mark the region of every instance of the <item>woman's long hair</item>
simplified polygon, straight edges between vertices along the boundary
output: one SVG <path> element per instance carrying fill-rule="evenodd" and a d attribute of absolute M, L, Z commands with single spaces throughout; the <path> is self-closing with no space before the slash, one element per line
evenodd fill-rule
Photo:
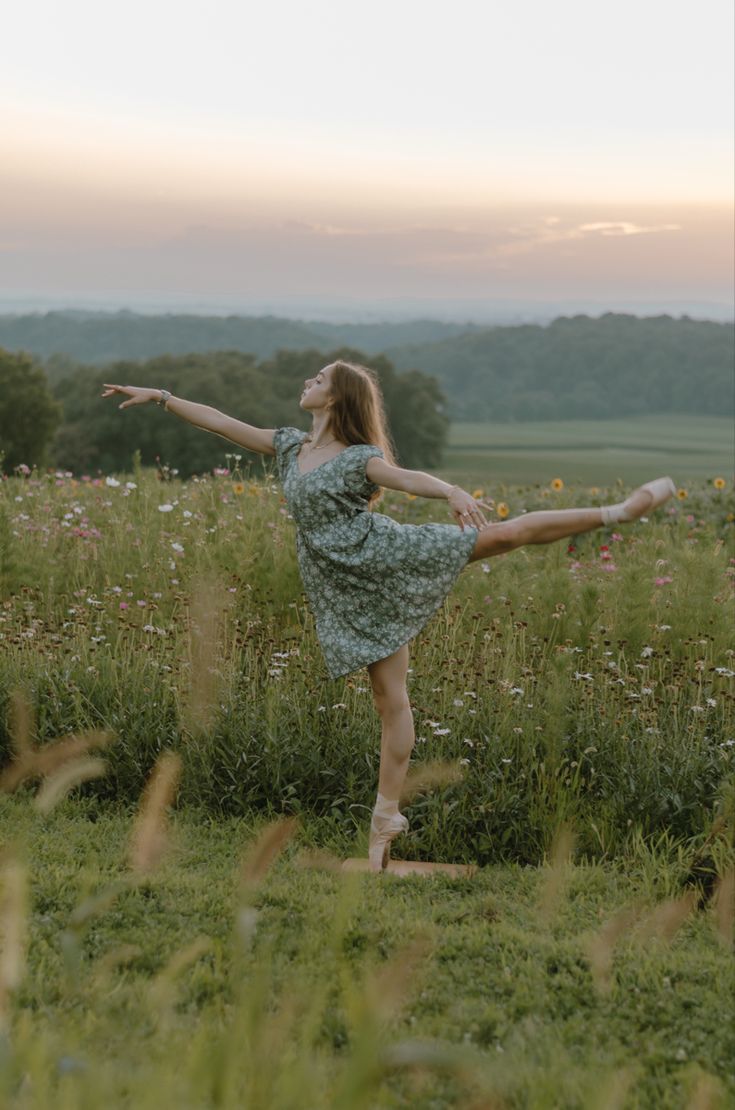
<path fill-rule="evenodd" d="M 385 460 L 392 465 L 396 462 L 386 414 L 384 400 L 377 374 L 367 367 L 341 360 L 333 363 L 329 403 L 330 429 L 335 437 L 347 445 L 368 444 L 381 448 Z M 381 499 L 383 492 L 381 488 L 370 497 L 368 503 L 370 508 Z"/>

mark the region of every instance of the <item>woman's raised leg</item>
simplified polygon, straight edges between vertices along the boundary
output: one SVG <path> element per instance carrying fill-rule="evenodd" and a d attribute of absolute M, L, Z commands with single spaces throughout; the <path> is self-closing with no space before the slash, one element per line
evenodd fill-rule
<path fill-rule="evenodd" d="M 634 520 L 662 504 L 676 492 L 670 478 L 662 478 L 640 487 L 619 505 L 590 508 L 535 511 L 507 521 L 489 524 L 478 532 L 476 543 L 468 562 L 504 553 L 525 545 L 545 544 L 594 530 L 605 524 L 623 524 Z"/>
<path fill-rule="evenodd" d="M 534 512 L 506 521 L 488 524 L 478 532 L 476 543 L 468 562 L 508 552 L 525 545 L 546 544 L 602 527 L 602 510 L 598 508 L 585 509 L 547 510 Z"/>

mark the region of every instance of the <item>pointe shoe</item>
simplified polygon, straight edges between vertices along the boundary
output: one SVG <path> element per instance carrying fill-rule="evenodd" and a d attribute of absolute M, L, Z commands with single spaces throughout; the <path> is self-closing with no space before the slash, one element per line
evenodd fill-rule
<path fill-rule="evenodd" d="M 602 508 L 602 523 L 606 525 L 631 522 L 656 509 L 676 493 L 676 487 L 670 477 L 662 477 L 640 486 L 622 503 Z M 647 503 L 634 507 L 630 506 L 630 502 L 644 491 L 649 497 Z"/>
<path fill-rule="evenodd" d="M 409 823 L 405 815 L 398 813 L 387 819 L 378 817 L 373 813 L 371 822 L 368 853 L 370 870 L 378 872 L 386 869 L 390 856 L 391 841 L 404 832 L 408 831 Z"/>

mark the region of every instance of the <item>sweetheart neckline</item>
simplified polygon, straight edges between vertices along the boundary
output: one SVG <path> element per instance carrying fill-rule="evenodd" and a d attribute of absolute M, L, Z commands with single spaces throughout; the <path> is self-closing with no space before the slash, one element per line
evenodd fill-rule
<path fill-rule="evenodd" d="M 352 447 L 359 446 L 363 446 L 358 444 L 349 444 L 335 455 L 326 460 L 310 470 L 306 472 L 301 471 L 298 460 L 299 452 L 294 452 L 294 465 L 299 477 L 306 477 L 310 474 L 334 461 Z M 299 447 L 299 450 L 304 441 L 302 439 L 302 443 Z"/>

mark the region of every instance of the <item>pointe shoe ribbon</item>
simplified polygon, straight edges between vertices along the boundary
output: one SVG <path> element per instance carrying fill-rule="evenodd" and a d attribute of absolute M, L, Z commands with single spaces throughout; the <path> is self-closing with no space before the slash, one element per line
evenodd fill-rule
<path fill-rule="evenodd" d="M 408 819 L 402 813 L 397 813 L 386 819 L 380 817 L 373 813 L 371 822 L 368 854 L 370 869 L 374 871 L 385 870 L 389 862 L 391 841 L 402 833 L 407 831 L 409 826 Z"/>
<path fill-rule="evenodd" d="M 656 509 L 676 493 L 676 487 L 670 477 L 662 477 L 640 486 L 623 502 L 615 505 L 602 507 L 602 523 L 606 525 L 631 522 Z M 649 494 L 648 499 L 644 504 L 640 497 L 642 493 Z"/>

